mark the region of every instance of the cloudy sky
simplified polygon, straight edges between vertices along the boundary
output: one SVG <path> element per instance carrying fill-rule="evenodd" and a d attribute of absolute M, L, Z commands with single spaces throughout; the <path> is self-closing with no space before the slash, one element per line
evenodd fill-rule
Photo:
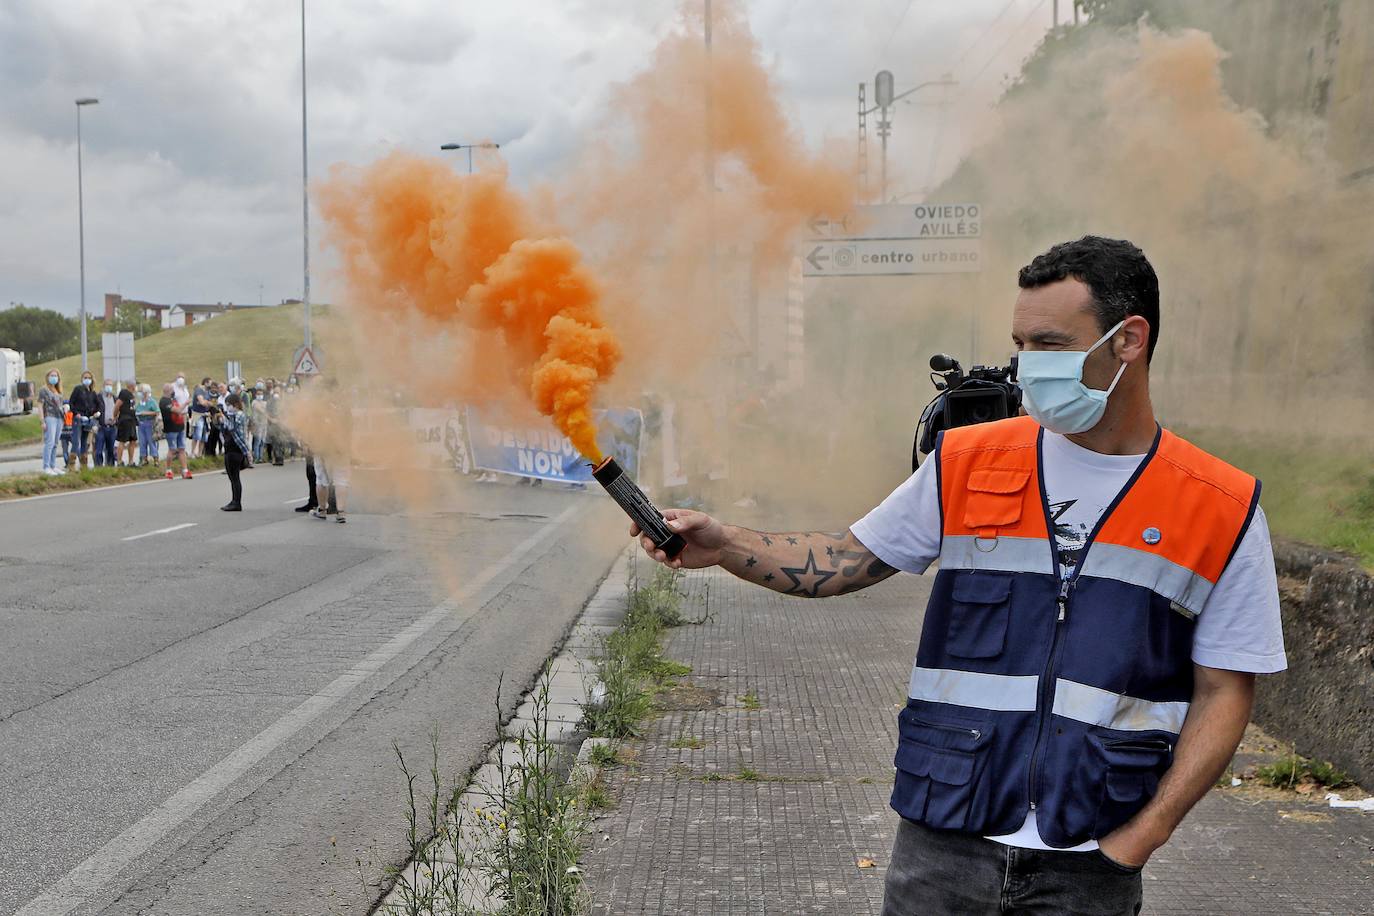
<path fill-rule="evenodd" d="M 78 285 L 75 98 L 95 95 L 100 104 L 82 109 L 88 309 L 98 310 L 102 292 L 161 302 L 258 302 L 298 297 L 301 292 L 300 6 L 295 0 L 5 0 L 0 4 L 0 309 L 15 301 L 76 314 Z M 434 153 L 441 142 L 491 138 L 499 143 L 519 185 L 557 175 L 595 125 L 611 86 L 643 68 L 659 36 L 675 26 L 678 0 L 306 0 L 311 178 L 323 176 L 332 162 L 364 163 L 397 148 Z M 948 92 L 946 113 L 984 112 L 1051 22 L 1050 0 L 751 0 L 746 6 L 767 64 L 774 70 L 783 104 L 810 144 L 834 136 L 853 143 L 857 83 L 888 67 L 895 72 L 898 90 L 950 72 L 960 85 Z M 919 187 L 955 164 L 967 137 L 959 114 L 946 114 L 930 102 L 897 109 L 891 158 L 906 167 L 893 193 L 919 199 Z M 312 275 L 312 299 L 330 296 L 327 269 Z"/>

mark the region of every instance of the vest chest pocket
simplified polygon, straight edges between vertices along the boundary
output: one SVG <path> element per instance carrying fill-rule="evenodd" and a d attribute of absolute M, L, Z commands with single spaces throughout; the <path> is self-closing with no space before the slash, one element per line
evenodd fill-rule
<path fill-rule="evenodd" d="M 893 793 L 893 806 L 903 816 L 938 829 L 962 829 L 967 822 L 981 766 L 981 750 L 987 746 L 991 736 L 992 726 L 986 722 L 943 722 L 925 718 L 909 707 L 898 714 L 899 742 L 894 762 L 898 771 Z"/>
<path fill-rule="evenodd" d="M 1154 796 L 1161 776 L 1172 762 L 1172 743 L 1158 735 L 1142 734 L 1128 737 L 1090 736 L 1089 740 L 1097 753 L 1103 777 L 1102 793 L 1092 836 L 1100 838 L 1127 821 Z"/>
<path fill-rule="evenodd" d="M 1030 469 L 1014 468 L 976 468 L 970 471 L 965 482 L 964 525 L 982 537 L 996 537 L 999 529 L 1014 527 L 1021 521 L 1024 493 L 1031 474 Z"/>
<path fill-rule="evenodd" d="M 1003 653 L 1006 638 L 1012 581 L 1009 575 L 974 571 L 960 573 L 953 583 L 946 649 L 950 654 L 965 658 L 993 658 Z"/>

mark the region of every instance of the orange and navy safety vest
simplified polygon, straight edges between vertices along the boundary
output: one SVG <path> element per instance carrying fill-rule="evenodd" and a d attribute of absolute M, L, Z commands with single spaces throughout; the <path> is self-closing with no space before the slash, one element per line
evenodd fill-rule
<path fill-rule="evenodd" d="M 906 707 L 901 713 L 892 806 L 900 815 L 932 827 L 996 835 L 1018 830 L 1029 810 L 1035 810 L 1041 837 L 1051 846 L 1064 848 L 1103 836 L 1132 817 L 1153 795 L 1171 760 L 1193 690 L 1191 651 L 1196 619 L 1252 520 L 1260 493 L 1258 481 L 1161 428 L 1148 454 L 1092 532 L 1072 576 L 1062 579 L 1041 470 L 1041 427 L 1028 417 L 946 430 L 935 450 L 943 532 L 939 569 L 927 609 Z"/>

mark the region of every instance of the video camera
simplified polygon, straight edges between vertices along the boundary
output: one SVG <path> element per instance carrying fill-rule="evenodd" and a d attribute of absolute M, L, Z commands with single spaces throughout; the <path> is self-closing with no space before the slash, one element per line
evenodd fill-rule
<path fill-rule="evenodd" d="M 1017 414 L 1021 406 L 1021 391 L 1016 381 L 1017 357 L 1013 356 L 1007 367 L 975 366 L 966 373 L 955 358 L 944 354 L 936 354 L 930 358 L 931 380 L 939 393 L 924 408 L 919 419 L 912 455 L 912 471 L 916 469 L 922 456 L 934 450 L 938 433 L 947 429 L 1008 418 Z"/>

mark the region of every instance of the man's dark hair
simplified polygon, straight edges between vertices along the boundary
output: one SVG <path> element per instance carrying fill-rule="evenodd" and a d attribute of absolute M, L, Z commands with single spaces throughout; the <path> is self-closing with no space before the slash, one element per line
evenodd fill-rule
<path fill-rule="evenodd" d="M 225 404 L 232 406 L 236 409 L 242 409 L 242 402 L 237 394 L 230 394 L 225 399 Z"/>
<path fill-rule="evenodd" d="M 1159 309 L 1159 287 L 1156 273 L 1141 249 L 1128 241 L 1086 235 L 1078 240 L 1055 245 L 1019 271 L 1018 282 L 1021 289 L 1037 288 L 1073 277 L 1088 286 L 1100 330 L 1103 334 L 1129 315 L 1138 315 L 1146 319 L 1150 327 L 1147 355 L 1147 362 L 1152 358 L 1158 339 L 1160 322 Z"/>
<path fill-rule="evenodd" d="M 211 381 L 210 377 L 203 377 L 201 384 L 204 385 L 208 385 Z"/>

